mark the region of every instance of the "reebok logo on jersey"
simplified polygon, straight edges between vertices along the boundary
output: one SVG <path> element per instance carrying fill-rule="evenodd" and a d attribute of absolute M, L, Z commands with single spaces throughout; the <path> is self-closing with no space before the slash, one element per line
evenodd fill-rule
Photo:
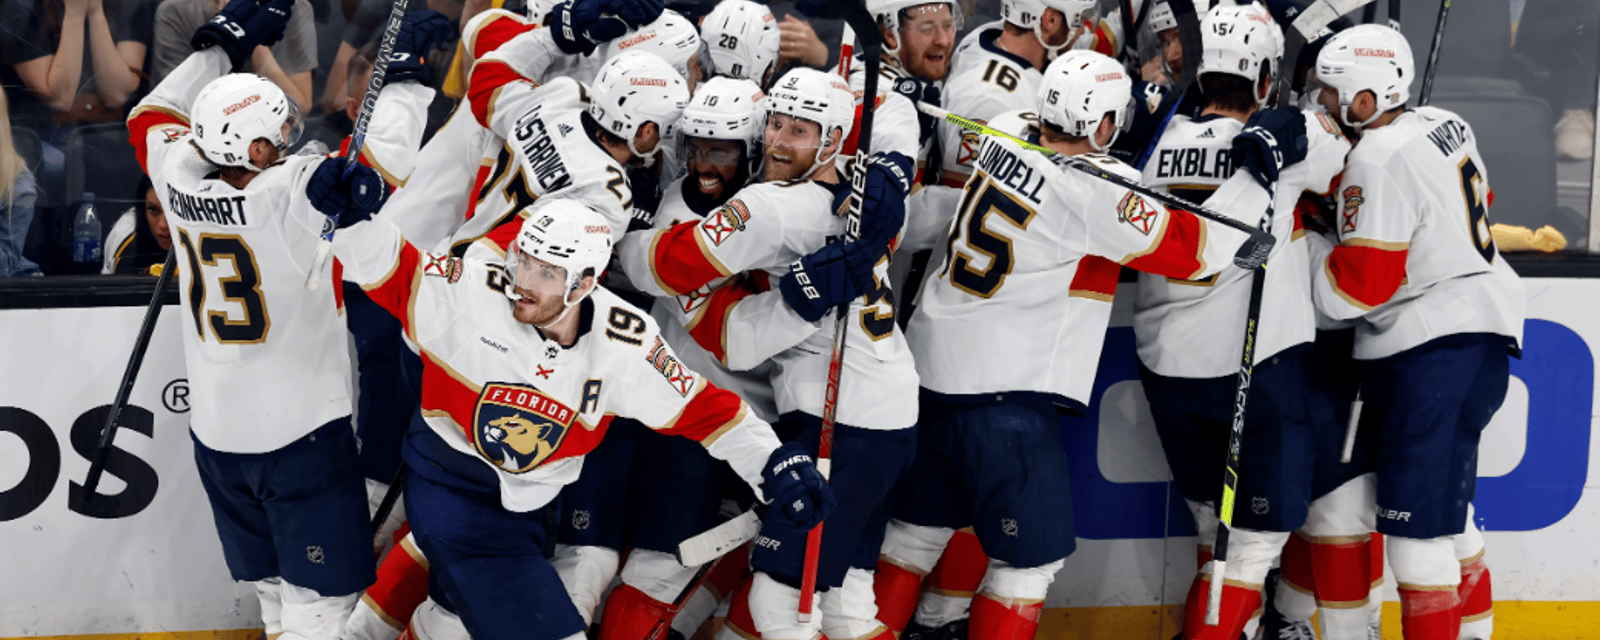
<path fill-rule="evenodd" d="M 576 412 L 531 386 L 511 383 L 488 383 L 482 390 L 474 416 L 473 428 L 467 435 L 479 454 L 498 467 L 512 473 L 525 473 L 548 461 L 563 442 L 577 416 Z"/>
<path fill-rule="evenodd" d="M 1144 235 L 1149 235 L 1154 230 L 1160 211 L 1150 206 L 1140 195 L 1130 192 L 1119 202 L 1119 221 L 1127 223 Z"/>
<path fill-rule="evenodd" d="M 651 364 L 667 381 L 680 396 L 686 397 L 694 389 L 696 381 L 695 375 L 682 365 L 658 335 L 646 358 Z"/>
<path fill-rule="evenodd" d="M 715 246 L 719 246 L 735 233 L 744 229 L 750 217 L 749 208 L 740 200 L 734 199 L 706 217 L 701 226 L 702 231 Z"/>
<path fill-rule="evenodd" d="M 1362 188 L 1358 186 L 1350 186 L 1344 190 L 1342 196 L 1344 203 L 1341 214 L 1341 221 L 1340 233 L 1350 233 L 1355 231 L 1357 218 L 1360 206 L 1364 201 Z"/>

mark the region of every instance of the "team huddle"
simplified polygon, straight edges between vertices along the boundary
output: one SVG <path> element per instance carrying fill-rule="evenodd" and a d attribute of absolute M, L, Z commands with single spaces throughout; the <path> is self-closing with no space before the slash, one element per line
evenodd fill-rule
<path fill-rule="evenodd" d="M 1486 218 L 1493 196 L 1469 125 L 1449 110 L 1407 105 L 1418 69 L 1404 36 L 1379 24 L 1328 30 L 1287 61 L 1283 3 L 1199 2 L 1193 17 L 1161 0 L 1131 4 L 1163 49 L 1148 65 L 1123 52 L 1124 19 L 1095 0 L 1003 0 L 1002 18 L 957 37 L 964 16 L 953 0 L 867 0 L 885 46 L 881 65 L 846 57 L 838 74 L 780 63 L 778 22 L 761 3 L 723 0 L 693 20 L 650 0 L 573 0 L 463 18 L 461 49 L 471 68 L 465 98 L 424 145 L 429 51 L 443 18 L 420 10 L 393 24 L 383 87 L 341 153 L 291 156 L 301 123 L 293 102 L 264 77 L 229 72 L 282 33 L 294 0 L 235 0 L 194 35 L 195 52 L 135 108 L 127 123 L 140 160 L 170 212 L 179 268 L 195 455 L 233 577 L 256 587 L 268 639 L 431 640 L 510 638 L 1022 639 L 1035 637 L 1049 586 L 1077 546 L 1061 417 L 1086 414 L 1120 276 L 1130 268 L 1139 374 L 1166 460 L 1201 533 L 1182 639 L 1286 638 L 1376 639 L 1384 558 L 1396 578 L 1407 640 L 1488 640 L 1492 630 L 1490 580 L 1472 510 L 1479 435 L 1504 399 L 1523 324 L 1523 286 L 1498 253 Z M 706 563 L 685 564 L 679 545 L 748 511 L 761 516 L 754 538 Z M 401 500 L 379 532 L 381 563 L 375 562 L 372 515 L 397 491 Z M 1180 48 L 1179 23 L 1198 20 L 1200 50 Z M 359 467 L 374 457 L 392 460 L 382 475 Z M 319 237 L 331 236 L 332 262 L 318 260 Z M 1235 257 L 1259 250 L 1266 265 L 1236 264 Z"/>

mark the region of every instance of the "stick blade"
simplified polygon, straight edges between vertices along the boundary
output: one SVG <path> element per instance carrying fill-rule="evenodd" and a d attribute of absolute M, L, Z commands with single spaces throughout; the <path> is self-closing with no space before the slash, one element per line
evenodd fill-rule
<path fill-rule="evenodd" d="M 681 542 L 678 549 L 678 559 L 681 564 L 688 567 L 701 565 L 712 561 L 755 538 L 759 532 L 761 523 L 754 510 L 750 510 L 720 525 Z"/>

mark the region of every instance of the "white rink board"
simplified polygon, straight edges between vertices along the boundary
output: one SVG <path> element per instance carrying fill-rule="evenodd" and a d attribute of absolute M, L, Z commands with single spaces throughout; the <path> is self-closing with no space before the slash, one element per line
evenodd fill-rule
<path fill-rule="evenodd" d="M 0 541 L 0 637 L 251 628 L 260 625 L 253 590 L 229 580 L 209 510 L 195 472 L 186 421 L 168 387 L 184 376 L 176 305 L 166 308 L 131 401 L 152 414 L 153 438 L 131 431 L 120 432 L 116 445 L 149 466 L 157 479 L 153 500 L 133 514 L 111 518 L 88 517 L 68 508 L 69 484 L 82 482 L 90 463 L 72 444 L 72 427 L 86 411 L 111 402 L 144 309 L 110 308 L 0 311 L 0 340 L 7 365 L 0 370 L 0 481 Z M 1528 280 L 1530 326 L 1528 359 L 1516 365 L 1507 404 L 1486 433 L 1482 450 L 1479 517 L 1491 529 L 1486 535 L 1497 600 L 1600 601 L 1600 548 L 1592 543 L 1600 522 L 1596 441 L 1591 437 L 1596 393 L 1592 345 L 1600 345 L 1600 280 Z M 1162 513 L 1167 472 L 1136 381 L 1121 380 L 1096 387 L 1106 391 L 1092 429 L 1070 431 L 1068 449 L 1079 448 L 1073 471 L 1079 546 L 1051 589 L 1048 607 L 1144 606 L 1181 603 L 1194 567 L 1193 538 L 1160 533 L 1190 529 L 1183 512 Z M 46 472 L 48 454 L 16 434 L 24 411 L 49 427 L 60 462 L 58 473 L 36 485 L 20 485 L 25 475 Z M 1132 368 L 1132 348 L 1115 349 L 1119 334 L 1126 339 L 1130 290 L 1123 290 L 1106 354 L 1115 372 L 1102 368 L 1103 383 Z M 128 483 L 108 473 L 100 492 L 122 493 Z M 12 513 L 36 501 L 40 490 L 49 492 L 40 504 L 20 516 Z M 1529 484 L 1557 489 L 1517 492 Z M 1079 482 L 1087 473 L 1101 485 Z"/>

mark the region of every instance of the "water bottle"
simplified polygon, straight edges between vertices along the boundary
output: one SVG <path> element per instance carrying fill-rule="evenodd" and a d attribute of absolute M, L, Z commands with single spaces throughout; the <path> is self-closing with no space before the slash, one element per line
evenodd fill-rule
<path fill-rule="evenodd" d="M 77 263 L 98 265 L 102 261 L 101 238 L 101 224 L 94 205 L 94 193 L 84 192 L 82 202 L 73 221 L 73 261 Z"/>

